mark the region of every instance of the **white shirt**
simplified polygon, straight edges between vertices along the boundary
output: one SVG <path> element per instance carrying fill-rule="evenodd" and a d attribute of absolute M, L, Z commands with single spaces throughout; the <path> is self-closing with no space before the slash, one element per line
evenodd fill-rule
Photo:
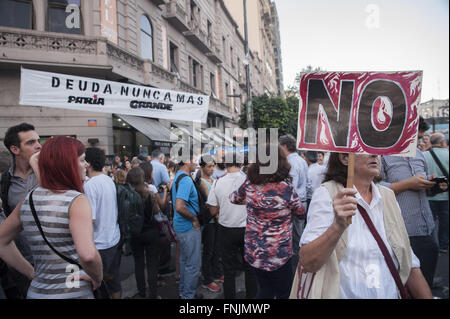
<path fill-rule="evenodd" d="M 352 223 L 348 228 L 348 240 L 346 252 L 339 265 L 340 271 L 340 288 L 341 298 L 348 299 L 399 299 L 395 282 L 379 247 L 361 215 L 357 213 L 352 219 Z M 332 224 L 335 217 L 330 194 L 324 186 L 320 186 L 313 195 L 307 218 L 307 224 L 300 241 L 300 246 L 313 241 L 323 234 Z M 387 240 L 383 217 L 383 202 L 378 188 L 372 183 L 373 196 L 370 205 L 365 202 L 358 192 L 356 196 L 358 203 L 366 210 L 392 257 L 394 263 L 398 268 L 398 262 Z M 420 268 L 420 262 L 412 251 L 412 268 Z"/>
<path fill-rule="evenodd" d="M 219 206 L 219 224 L 225 227 L 234 228 L 239 228 L 246 227 L 247 211 L 245 205 L 236 205 L 231 203 L 229 199 L 230 194 L 239 189 L 239 187 L 245 182 L 246 177 L 241 171 L 234 173 L 229 173 L 223 177 L 214 182 L 209 193 L 207 204 L 213 206 Z"/>
<path fill-rule="evenodd" d="M 311 164 L 308 168 L 308 177 L 310 178 L 311 182 L 311 196 L 317 188 L 321 185 L 325 175 L 326 171 L 326 166 L 322 166 L 317 163 L 313 163 L 315 164 Z M 307 197 L 310 198 L 312 197 Z"/>
<path fill-rule="evenodd" d="M 305 160 L 299 156 L 296 152 L 295 152 L 288 155 L 287 158 L 288 162 L 292 165 L 289 173 L 292 178 L 292 183 L 295 189 L 302 202 L 306 202 L 308 192 L 310 192 L 310 181 L 308 175 L 308 166 Z"/>
<path fill-rule="evenodd" d="M 155 185 L 151 184 L 148 184 L 146 183 L 147 186 L 152 193 L 157 194 L 158 192 L 157 187 L 156 189 Z"/>
<path fill-rule="evenodd" d="M 117 195 L 115 184 L 109 177 L 103 174 L 100 174 L 89 179 L 84 185 L 85 193 L 89 200 L 92 210 L 92 215 L 94 222 L 94 241 L 98 250 L 102 250 L 110 248 L 116 245 L 120 239 L 120 230 L 117 220 L 118 216 Z"/>
<path fill-rule="evenodd" d="M 211 177 L 211 178 L 215 180 L 220 178 L 224 176 L 226 173 L 227 175 L 227 171 L 226 169 L 222 170 L 220 170 L 215 167 L 214 168 L 213 173 Z"/>

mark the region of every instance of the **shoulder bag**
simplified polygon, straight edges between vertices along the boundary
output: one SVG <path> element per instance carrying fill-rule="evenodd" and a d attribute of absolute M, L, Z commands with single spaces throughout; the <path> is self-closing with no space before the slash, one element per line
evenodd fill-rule
<path fill-rule="evenodd" d="M 43 231 L 35 209 L 32 196 L 34 191 L 30 193 L 29 200 L 30 208 L 32 212 L 35 222 L 39 230 L 41 235 L 46 243 L 51 249 L 55 253 L 61 258 L 67 262 L 74 265 L 78 266 L 81 271 L 83 268 L 79 263 L 72 259 L 62 254 L 54 248 L 51 244 L 47 239 Z M 94 297 L 96 299 L 112 299 L 109 292 L 103 279 L 100 285 L 97 289 L 93 291 Z"/>
<path fill-rule="evenodd" d="M 411 299 L 407 289 L 402 282 L 397 268 L 396 268 L 392 258 L 384 242 L 381 237 L 377 231 L 366 210 L 362 206 L 358 204 L 357 206 L 360 213 L 373 236 L 377 243 L 383 255 L 388 267 L 395 282 L 399 291 L 400 295 L 402 299 Z"/>
<path fill-rule="evenodd" d="M 448 181 L 449 175 L 447 171 L 437 156 L 433 149 L 432 149 L 429 151 L 433 158 L 435 162 L 438 166 L 447 179 L 447 183 Z M 448 192 L 448 188 L 447 190 L 443 190 L 439 187 L 438 183 L 431 188 L 426 190 L 427 196 L 432 197 L 436 195 L 441 193 Z"/>

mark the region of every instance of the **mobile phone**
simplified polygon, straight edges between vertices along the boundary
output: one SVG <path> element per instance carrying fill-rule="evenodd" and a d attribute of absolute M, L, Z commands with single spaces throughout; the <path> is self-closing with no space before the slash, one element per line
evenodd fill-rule
<path fill-rule="evenodd" d="M 435 178 L 434 178 L 430 181 L 435 182 L 439 184 L 440 183 L 448 183 L 448 181 L 446 177 L 444 176 L 440 176 Z"/>

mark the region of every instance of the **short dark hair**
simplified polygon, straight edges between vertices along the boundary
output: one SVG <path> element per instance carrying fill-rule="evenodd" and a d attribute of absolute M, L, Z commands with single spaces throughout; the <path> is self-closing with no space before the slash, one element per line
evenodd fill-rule
<path fill-rule="evenodd" d="M 313 163 L 317 163 L 318 159 L 318 152 L 314 151 L 307 151 L 306 153 L 305 151 L 305 156 L 309 162 Z"/>
<path fill-rule="evenodd" d="M 283 146 L 285 145 L 287 148 L 289 152 L 296 152 L 297 149 L 296 144 L 296 140 L 290 135 L 284 135 L 279 138 L 279 144 Z"/>
<path fill-rule="evenodd" d="M 280 146 L 278 146 L 278 164 L 277 171 L 273 174 L 261 174 L 260 171 L 261 167 L 267 166 L 270 164 L 262 164 L 259 159 L 259 154 L 257 154 L 256 159 L 256 163 L 251 164 L 248 169 L 247 173 L 249 181 L 253 184 L 258 185 L 262 185 L 268 183 L 278 183 L 289 179 L 289 173 L 291 166 L 288 161 L 285 155 Z M 271 145 L 267 144 L 266 149 L 266 154 L 270 154 L 270 146 Z"/>
<path fill-rule="evenodd" d="M 225 164 L 224 162 L 225 168 L 227 168 L 235 167 L 239 168 L 241 167 L 243 163 L 239 163 L 237 159 L 237 155 L 236 151 L 233 151 L 232 154 L 232 160 L 230 161 L 226 161 L 225 159 Z M 226 156 L 224 157 L 226 158 Z"/>
<path fill-rule="evenodd" d="M 183 158 L 183 150 L 187 149 L 185 148 L 180 148 L 178 151 L 178 155 L 180 158 L 179 162 L 178 163 L 178 168 L 180 168 L 186 164 L 186 162 L 183 162 L 187 159 L 185 158 Z M 186 160 L 191 161 L 192 161 L 194 157 L 194 151 L 192 145 L 189 148 L 188 146 L 189 151 L 189 158 Z M 185 145 L 187 146 L 189 145 Z"/>
<path fill-rule="evenodd" d="M 422 116 L 420 116 L 419 119 L 419 123 L 418 130 L 421 132 L 426 132 L 430 127 L 428 123 L 426 122 Z"/>
<path fill-rule="evenodd" d="M 151 154 L 152 159 L 158 159 L 161 155 L 165 155 L 164 154 L 161 150 L 157 149 L 155 150 L 153 150 Z"/>
<path fill-rule="evenodd" d="M 36 128 L 32 125 L 27 123 L 21 123 L 21 124 L 8 128 L 7 132 L 6 132 L 4 140 L 4 144 L 8 151 L 14 156 L 15 155 L 11 152 L 10 147 L 13 146 L 20 147 L 20 142 L 19 133 L 22 132 L 34 131 L 35 129 Z"/>
<path fill-rule="evenodd" d="M 207 156 L 202 156 L 200 159 L 199 165 L 203 168 L 206 167 L 207 164 L 212 162 L 212 163 L 216 164 L 212 156 L 205 155 Z"/>
<path fill-rule="evenodd" d="M 105 165 L 106 157 L 104 151 L 99 148 L 93 147 L 91 147 L 86 149 L 85 153 L 86 157 L 85 160 L 90 164 L 94 171 L 102 171 L 102 170 Z"/>

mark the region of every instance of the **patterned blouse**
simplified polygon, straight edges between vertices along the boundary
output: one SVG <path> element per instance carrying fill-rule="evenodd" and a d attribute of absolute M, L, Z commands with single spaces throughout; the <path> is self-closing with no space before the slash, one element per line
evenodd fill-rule
<path fill-rule="evenodd" d="M 301 200 L 295 191 L 291 181 L 284 181 L 280 183 L 269 183 L 262 185 L 254 185 L 247 179 L 238 190 L 230 195 L 231 202 L 235 204 L 246 202 L 247 212 L 247 224 L 245 234 L 245 260 L 253 267 L 267 271 L 273 271 L 282 267 L 292 257 L 292 225 L 291 214 L 302 215 L 306 213 L 301 203 Z"/>

